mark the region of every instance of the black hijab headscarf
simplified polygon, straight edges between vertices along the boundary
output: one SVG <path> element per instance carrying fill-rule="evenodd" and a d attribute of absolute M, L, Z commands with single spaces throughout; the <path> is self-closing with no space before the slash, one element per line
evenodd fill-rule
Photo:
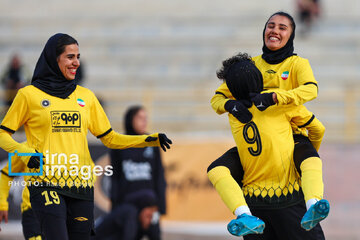
<path fill-rule="evenodd" d="M 287 13 L 283 12 L 277 12 L 270 16 L 270 17 L 267 21 L 264 28 L 263 33 L 263 46 L 262 50 L 263 52 L 262 57 L 267 63 L 272 64 L 276 64 L 280 63 L 290 56 L 297 55 L 294 51 L 293 41 L 295 37 L 295 29 L 296 27 L 295 22 L 292 16 Z M 276 15 L 279 15 L 287 17 L 290 21 L 292 26 L 292 33 L 288 41 L 284 47 L 275 51 L 272 51 L 266 47 L 265 42 L 265 31 L 268 23 L 271 18 Z"/>
<path fill-rule="evenodd" d="M 67 80 L 62 73 L 58 65 L 57 60 L 57 52 L 59 41 L 65 38 L 69 38 L 74 40 L 77 45 L 77 41 L 68 35 L 66 34 L 58 33 L 49 38 L 39 58 L 35 68 L 31 84 L 50 95 L 64 99 L 68 97 L 76 88 L 76 81 L 72 80 Z"/>
<path fill-rule="evenodd" d="M 133 106 L 128 109 L 125 115 L 124 124 L 125 122 L 125 134 L 130 135 L 138 135 L 140 134 L 136 132 L 133 126 L 133 120 L 134 116 L 138 113 L 138 111 L 144 108 L 141 106 Z"/>

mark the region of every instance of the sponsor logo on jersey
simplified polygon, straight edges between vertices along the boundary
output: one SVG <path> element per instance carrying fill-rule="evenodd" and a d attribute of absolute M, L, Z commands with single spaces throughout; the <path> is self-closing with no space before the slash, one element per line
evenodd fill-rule
<path fill-rule="evenodd" d="M 88 221 L 88 219 L 84 217 L 77 217 L 73 219 L 76 219 L 74 220 L 81 221 Z"/>
<path fill-rule="evenodd" d="M 50 105 L 50 101 L 47 99 L 45 99 L 41 101 L 41 106 L 45 108 L 45 107 L 49 107 Z"/>
<path fill-rule="evenodd" d="M 266 73 L 273 74 L 275 74 L 277 72 L 271 69 L 270 69 L 266 71 Z"/>
<path fill-rule="evenodd" d="M 51 122 L 53 130 L 53 132 L 80 132 L 81 128 L 81 116 L 79 111 L 51 111 Z"/>
<path fill-rule="evenodd" d="M 82 108 L 83 106 L 84 108 L 85 104 L 84 100 L 83 100 L 79 98 L 78 97 L 77 102 Z"/>
<path fill-rule="evenodd" d="M 285 71 L 281 74 L 281 78 L 284 80 L 286 80 L 289 76 L 289 71 Z"/>

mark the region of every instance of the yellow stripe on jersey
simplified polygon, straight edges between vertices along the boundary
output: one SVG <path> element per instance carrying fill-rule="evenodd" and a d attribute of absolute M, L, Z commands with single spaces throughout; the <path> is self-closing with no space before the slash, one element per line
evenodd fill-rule
<path fill-rule="evenodd" d="M 114 148 L 122 148 L 152 146 L 159 146 L 159 141 L 151 142 L 144 142 L 148 135 L 134 136 L 127 136 L 116 133 L 111 130 L 110 123 L 103 109 L 95 95 L 89 90 L 80 86 L 67 98 L 63 99 L 52 96 L 31 85 L 20 89 L 2 123 L 1 124 L 4 128 L 0 130 L 0 138 L 5 140 L 0 142 L 0 147 L 9 152 L 13 151 L 16 149 L 28 152 L 35 152 L 35 149 L 39 152 L 44 154 L 44 164 L 43 169 L 45 173 L 41 176 L 34 176 L 29 179 L 34 183 L 38 182 L 47 187 L 56 187 L 62 189 L 64 194 L 71 193 L 71 195 L 86 195 L 85 199 L 92 199 L 94 180 L 94 175 L 92 171 L 94 164 L 91 158 L 88 147 L 87 136 L 88 130 L 95 136 L 100 138 L 106 146 Z M 19 148 L 21 145 L 15 142 L 4 129 L 8 129 L 15 131 L 24 124 L 28 144 L 31 148 L 29 149 Z M 157 133 L 153 135 L 157 137 Z"/>

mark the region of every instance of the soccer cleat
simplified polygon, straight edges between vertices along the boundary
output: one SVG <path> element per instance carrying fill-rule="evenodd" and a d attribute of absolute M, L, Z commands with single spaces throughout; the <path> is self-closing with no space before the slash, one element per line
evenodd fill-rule
<path fill-rule="evenodd" d="M 307 212 L 306 212 L 301 221 L 301 227 L 308 231 L 310 230 L 317 225 L 317 224 L 328 216 L 330 208 L 329 202 L 325 199 L 321 199 L 321 200 L 312 205 Z"/>
<path fill-rule="evenodd" d="M 265 223 L 260 219 L 254 216 L 245 213 L 232 220 L 231 220 L 229 224 L 227 226 L 228 231 L 233 235 L 236 236 L 244 236 L 248 234 L 262 234 L 265 227 Z"/>

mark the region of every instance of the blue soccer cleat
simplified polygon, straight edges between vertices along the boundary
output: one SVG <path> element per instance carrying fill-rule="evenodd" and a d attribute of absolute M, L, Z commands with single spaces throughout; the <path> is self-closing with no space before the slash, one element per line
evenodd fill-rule
<path fill-rule="evenodd" d="M 265 227 L 265 223 L 260 219 L 254 216 L 245 213 L 232 220 L 231 220 L 229 224 L 227 226 L 228 231 L 233 235 L 236 236 L 243 236 L 249 234 L 262 234 Z"/>
<path fill-rule="evenodd" d="M 301 221 L 301 227 L 308 231 L 310 230 L 317 225 L 317 224 L 328 216 L 330 208 L 329 202 L 325 199 L 321 199 L 321 200 L 312 205 L 307 212 L 306 212 Z"/>

